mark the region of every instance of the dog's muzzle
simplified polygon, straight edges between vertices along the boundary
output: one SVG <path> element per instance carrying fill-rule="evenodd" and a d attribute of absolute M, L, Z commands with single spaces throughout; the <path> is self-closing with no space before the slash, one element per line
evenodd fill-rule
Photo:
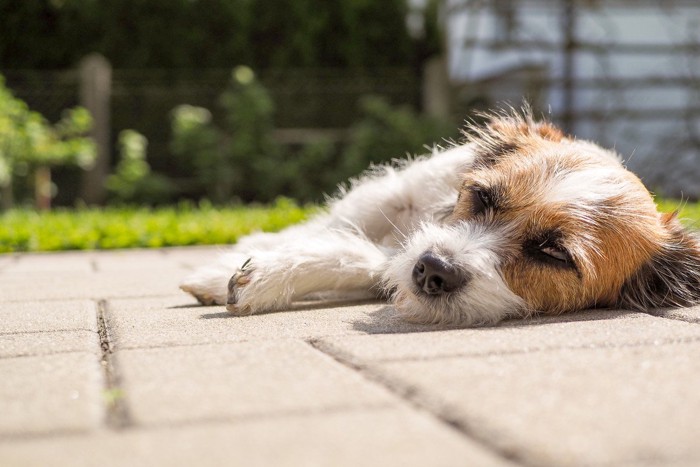
<path fill-rule="evenodd" d="M 413 269 L 412 274 L 412 279 L 417 288 L 428 295 L 439 295 L 451 293 L 465 286 L 469 281 L 470 277 L 465 271 L 461 271 L 451 264 L 440 258 L 430 251 L 426 251 L 420 256 Z"/>

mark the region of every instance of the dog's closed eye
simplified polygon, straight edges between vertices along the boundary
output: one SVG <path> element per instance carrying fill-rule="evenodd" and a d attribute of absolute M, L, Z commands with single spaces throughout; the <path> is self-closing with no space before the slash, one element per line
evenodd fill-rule
<path fill-rule="evenodd" d="M 494 199 L 491 193 L 487 190 L 481 187 L 473 187 L 471 191 L 471 195 L 472 209 L 474 216 L 482 213 L 489 209 L 493 209 L 495 205 Z"/>
<path fill-rule="evenodd" d="M 571 261 L 570 255 L 564 250 L 558 247 L 550 245 L 551 246 L 545 246 L 540 249 L 540 252 L 550 257 L 555 260 L 567 263 Z"/>
<path fill-rule="evenodd" d="M 577 268 L 572 257 L 566 248 L 561 245 L 557 235 L 550 233 L 537 238 L 533 238 L 525 243 L 524 250 L 528 256 L 539 262 L 555 266 L 569 268 Z"/>

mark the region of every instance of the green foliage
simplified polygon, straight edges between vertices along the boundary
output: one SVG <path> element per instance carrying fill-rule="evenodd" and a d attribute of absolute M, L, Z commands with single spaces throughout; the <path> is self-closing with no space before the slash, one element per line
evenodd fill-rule
<path fill-rule="evenodd" d="M 211 112 L 205 108 L 188 105 L 180 105 L 173 110 L 171 116 L 171 126 L 172 138 L 170 144 L 170 150 L 174 154 L 185 171 L 193 175 L 196 181 L 196 192 L 204 193 L 211 199 L 217 200 L 220 182 L 222 175 L 219 171 L 224 164 L 224 157 L 221 145 L 221 131 L 213 124 Z"/>
<path fill-rule="evenodd" d="M 281 167 L 281 172 L 284 176 L 283 184 L 286 194 L 300 200 L 319 201 L 323 195 L 333 194 L 339 185 L 351 178 L 359 175 L 372 165 L 388 163 L 395 159 L 426 154 L 434 144 L 440 144 L 457 136 L 455 125 L 449 122 L 417 114 L 406 106 L 394 107 L 381 97 L 368 96 L 361 101 L 362 118 L 350 130 L 349 140 L 343 148 L 339 148 L 327 140 L 319 140 L 308 144 L 297 151 L 286 155 L 285 162 Z"/>
<path fill-rule="evenodd" d="M 351 130 L 349 144 L 342 150 L 330 141 L 321 139 L 296 149 L 283 148 L 273 140 L 273 103 L 264 87 L 257 81 L 249 67 L 239 67 L 234 70 L 229 88 L 222 94 L 220 102 L 225 112 L 222 124 L 217 125 L 207 109 L 185 105 L 177 107 L 173 112 L 171 149 L 182 163 L 188 165 L 197 180 L 198 186 L 213 201 L 220 203 L 236 198 L 246 201 L 268 201 L 280 194 L 304 201 L 318 201 L 325 195 L 335 192 L 337 186 L 348 178 L 357 176 L 370 166 L 410 155 L 424 154 L 430 146 L 456 136 L 455 126 L 451 123 L 419 115 L 407 107 L 393 107 L 384 99 L 377 97 L 366 97 L 361 103 L 363 117 Z"/>
<path fill-rule="evenodd" d="M 30 110 L 23 101 L 14 97 L 4 84 L 4 79 L 0 75 L 0 187 L 11 187 L 14 176 L 26 176 L 39 166 L 76 165 L 87 169 L 93 162 L 97 153 L 92 140 L 82 135 L 91 127 L 91 118 L 88 111 L 79 107 L 65 111 L 60 121 L 52 125 L 40 114 Z M 9 196 L 6 190 L 4 195 Z"/>
<path fill-rule="evenodd" d="M 141 208 L 121 208 L 62 210 L 41 213 L 27 210 L 12 210 L 0 215 L 0 252 L 73 250 L 78 249 L 106 249 L 140 247 L 154 247 L 235 243 L 239 237 L 255 231 L 277 231 L 291 224 L 299 222 L 314 214 L 319 209 L 312 207 L 302 207 L 287 199 L 278 199 L 272 206 L 215 208 L 210 203 L 201 203 L 197 206 L 190 204 L 183 204 L 173 207 L 155 209 Z"/>
<path fill-rule="evenodd" d="M 279 192 L 279 168 L 282 151 L 272 136 L 274 105 L 266 89 L 256 80 L 253 71 L 247 67 L 237 67 L 233 72 L 229 86 L 219 99 L 225 115 L 221 125 L 216 125 L 207 109 L 184 105 L 173 110 L 171 151 L 183 162 L 190 164 L 201 188 L 212 201 L 223 202 L 231 200 L 234 196 L 247 201 L 271 201 Z"/>
<path fill-rule="evenodd" d="M 253 64 L 257 67 L 322 66 L 343 67 L 361 67 L 384 66 L 410 63 L 413 58 L 414 44 L 408 33 L 405 20 L 408 9 L 406 0 L 325 0 L 321 2 L 314 0 L 268 0 L 250 3 L 255 21 L 251 30 L 255 54 Z"/>
<path fill-rule="evenodd" d="M 282 153 L 281 147 L 273 139 L 273 122 L 274 104 L 266 88 L 257 81 L 251 69 L 247 67 L 237 67 L 233 72 L 229 86 L 220 98 L 220 104 L 225 112 L 223 132 L 226 136 L 224 144 L 224 162 L 219 186 L 224 189 L 220 190 L 224 200 L 230 199 L 234 192 L 243 199 L 252 199 L 266 201 L 273 199 L 278 193 L 279 180 L 277 175 Z"/>
<path fill-rule="evenodd" d="M 279 173 L 283 174 L 282 187 L 283 192 L 299 200 L 316 202 L 321 200 L 323 196 L 333 194 L 337 189 L 340 182 L 344 181 L 342 174 L 338 172 L 338 151 L 335 145 L 329 140 L 322 138 L 305 145 L 296 152 L 288 152 L 283 163 L 279 168 Z"/>
<path fill-rule="evenodd" d="M 405 22 L 407 8 L 405 0 L 271 0 L 261 1 L 239 0 L 130 0 L 110 1 L 88 0 L 0 0 L 0 29 L 8 40 L 0 41 L 0 66 L 8 68 L 60 68 L 74 65 L 88 53 L 97 52 L 107 57 L 116 68 L 139 68 L 228 67 L 232 63 L 244 63 L 257 67 L 342 66 L 388 66 L 410 62 L 414 55 L 414 41 L 408 34 Z"/>
<path fill-rule="evenodd" d="M 128 203 L 140 202 L 145 203 L 153 203 L 164 202 L 174 193 L 175 189 L 172 182 L 162 175 L 153 173 L 146 159 L 148 142 L 146 138 L 135 130 L 123 130 L 119 136 L 120 159 L 113 174 L 108 177 L 106 185 L 112 199 Z"/>
<path fill-rule="evenodd" d="M 417 114 L 408 107 L 393 107 L 383 98 L 370 96 L 363 99 L 361 103 L 364 117 L 351 129 L 351 141 L 343 154 L 343 163 L 342 172 L 343 178 L 358 174 L 370 165 L 389 161 L 393 159 L 416 155 L 425 154 L 433 144 L 439 144 L 457 136 L 455 125 L 448 122 Z"/>
<path fill-rule="evenodd" d="M 700 228 L 700 201 L 691 202 L 691 201 L 662 198 L 656 198 L 657 206 L 660 212 L 670 213 L 678 211 L 678 217 L 683 224 L 691 228 L 698 229 Z"/>

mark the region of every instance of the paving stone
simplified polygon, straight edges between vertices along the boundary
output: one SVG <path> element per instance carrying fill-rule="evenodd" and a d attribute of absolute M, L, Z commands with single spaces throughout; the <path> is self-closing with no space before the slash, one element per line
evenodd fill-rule
<path fill-rule="evenodd" d="M 675 462 L 684 463 L 700 462 L 700 391 L 700 343 L 693 343 L 585 349 L 567 349 L 483 357 L 459 357 L 417 361 L 373 362 L 368 364 L 369 370 L 438 413 L 450 418 L 480 440 L 527 463 L 537 465 L 668 465 Z"/>
<path fill-rule="evenodd" d="M 498 327 L 462 329 L 415 333 L 379 335 L 362 335 L 334 337 L 320 339 L 318 345 L 355 362 L 364 362 L 369 360 L 428 359 L 450 356 L 472 356 L 509 353 L 526 353 L 561 348 L 589 348 L 644 344 L 653 345 L 660 343 L 691 341 L 700 341 L 700 327 L 688 323 L 655 317 L 646 314 L 620 311 L 586 311 L 568 315 L 507 322 Z"/>
<path fill-rule="evenodd" d="M 194 269 L 215 262 L 220 255 L 230 250 L 230 245 L 217 245 L 215 246 L 208 246 L 177 248 L 168 248 L 163 250 L 169 260 L 173 261 L 189 269 Z"/>
<path fill-rule="evenodd" d="M 0 358 L 36 355 L 49 355 L 59 353 L 89 351 L 99 348 L 99 338 L 97 333 L 92 331 L 52 331 L 50 332 L 0 334 Z"/>
<path fill-rule="evenodd" d="M 397 319 L 393 308 L 382 304 L 343 305 L 303 304 L 289 311 L 239 318 L 230 316 L 222 307 L 200 307 L 177 286 L 192 269 L 213 261 L 222 247 L 0 256 L 0 466 L 53 465 L 221 465 L 233 462 L 243 465 L 488 465 L 501 462 L 492 452 L 532 465 L 700 466 L 700 370 L 700 308 L 660 310 L 657 317 L 620 311 L 594 311 L 508 322 L 492 328 L 448 329 L 408 324 Z M 107 315 L 116 351 L 113 355 L 118 385 L 122 388 L 125 429 L 106 428 L 94 300 L 108 299 Z M 416 409 L 396 394 L 402 394 L 427 410 Z M 352 370 L 331 357 L 356 364 Z"/>
<path fill-rule="evenodd" d="M 102 372 L 96 355 L 87 353 L 68 353 L 53 355 L 0 359 L 0 428 L 0 439 L 4 435 L 10 435 L 89 430 L 99 426 L 103 418 L 101 391 L 103 384 Z"/>
<path fill-rule="evenodd" d="M 206 345 L 168 348 L 123 350 L 115 353 L 116 363 L 132 419 L 139 424 L 155 424 L 196 420 L 241 418 L 290 412 L 316 412 L 352 407 L 385 406 L 396 403 L 397 399 L 383 388 L 367 381 L 359 375 L 303 342 L 289 340 L 285 341 Z"/>
<path fill-rule="evenodd" d="M 300 305 L 296 310 L 239 317 L 229 314 L 223 306 L 205 307 L 192 304 L 194 299 L 183 293 L 179 297 L 144 299 L 115 299 L 108 302 L 108 319 L 113 330 L 112 335 L 117 348 L 150 347 L 221 342 L 235 342 L 260 339 L 305 338 L 363 332 L 356 328 L 358 323 L 367 323 L 371 321 L 371 314 L 385 305 L 373 303 L 354 305 L 348 303 L 313 305 Z"/>
<path fill-rule="evenodd" d="M 96 272 L 122 272 L 150 270 L 164 270 L 168 268 L 176 268 L 183 269 L 177 263 L 169 258 L 165 249 L 137 249 L 133 250 L 125 250 L 101 251 L 93 253 L 93 261 Z"/>
<path fill-rule="evenodd" d="M 160 465 L 175 467 L 237 465 L 252 467 L 371 466 L 401 467 L 498 466 L 510 465 L 429 417 L 417 412 L 399 409 L 381 409 L 370 411 L 353 411 L 312 415 L 249 420 L 243 423 L 190 426 L 153 430 L 129 430 L 86 437 L 66 437 L 38 440 L 15 440 L 0 444 L 0 464 L 9 466 L 42 467 L 49 465 L 56 467 L 128 466 L 133 467 Z"/>
<path fill-rule="evenodd" d="M 0 275 L 2 275 L 3 271 L 7 269 L 16 263 L 18 259 L 19 255 L 13 254 L 5 253 L 0 255 Z"/>
<path fill-rule="evenodd" d="M 700 306 L 694 306 L 696 307 L 680 308 L 674 308 L 654 310 L 655 315 L 669 319 L 673 319 L 686 321 L 691 323 L 700 324 Z"/>
<path fill-rule="evenodd" d="M 90 272 L 93 270 L 92 261 L 92 253 L 88 252 L 59 252 L 55 253 L 27 253 L 15 255 L 15 260 L 13 264 L 7 268 L 7 272 L 16 273 L 21 272 L 25 273 L 42 272 L 68 273 L 77 272 Z"/>
<path fill-rule="evenodd" d="M 2 276 L 3 287 L 0 291 L 0 301 L 50 300 L 84 298 L 97 299 L 115 297 L 129 297 L 179 295 L 178 285 L 182 279 L 189 271 L 183 268 L 171 267 L 166 267 L 156 270 L 140 269 L 136 263 L 132 271 L 96 272 L 76 272 L 68 274 L 59 274 L 47 272 L 38 272 L 30 273 L 26 272 L 8 273 Z"/>
<path fill-rule="evenodd" d="M 0 304 L 0 335 L 10 333 L 28 333 L 46 331 L 82 330 L 97 332 L 96 304 L 88 300 L 74 300 L 70 301 L 32 301 L 4 303 Z"/>

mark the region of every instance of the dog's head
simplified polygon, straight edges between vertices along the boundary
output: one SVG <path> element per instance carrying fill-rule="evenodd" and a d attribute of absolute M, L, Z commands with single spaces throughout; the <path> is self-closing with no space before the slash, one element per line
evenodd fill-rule
<path fill-rule="evenodd" d="M 528 114 L 499 116 L 483 128 L 470 130 L 467 146 L 474 155 L 472 166 L 463 174 L 459 195 L 450 220 L 444 224 L 427 224 L 412 235 L 404 250 L 391 261 L 385 275 L 386 282 L 393 290 L 397 308 L 413 319 L 421 321 L 472 324 L 496 322 L 508 315 L 524 315 L 534 312 L 558 313 L 593 307 L 615 306 L 637 309 L 694 304 L 700 301 L 700 248 L 696 240 L 681 227 L 674 214 L 659 214 L 652 197 L 637 177 L 622 166 L 616 154 L 592 143 L 567 137 L 551 124 L 534 122 Z"/>

